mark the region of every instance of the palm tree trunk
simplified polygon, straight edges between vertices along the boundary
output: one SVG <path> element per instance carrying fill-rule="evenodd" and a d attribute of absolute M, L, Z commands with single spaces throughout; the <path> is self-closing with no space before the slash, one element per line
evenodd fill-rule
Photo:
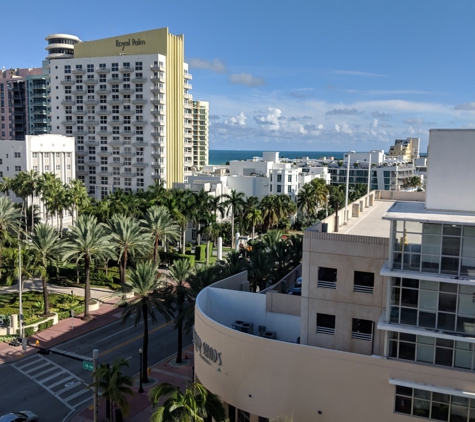
<path fill-rule="evenodd" d="M 148 321 L 147 308 L 144 306 L 142 309 L 143 318 L 144 322 L 143 347 L 142 362 L 142 379 L 144 383 L 148 383 L 149 382 L 148 377 Z"/>
<path fill-rule="evenodd" d="M 231 225 L 232 223 L 231 232 L 232 230 L 231 238 L 232 236 L 231 243 L 231 247 L 233 250 L 235 246 L 234 231 L 234 212 L 232 212 L 232 218 Z"/>
<path fill-rule="evenodd" d="M 42 277 L 43 298 L 44 304 L 44 315 L 47 316 L 50 314 L 49 305 L 49 300 L 47 286 L 47 282 L 46 277 Z"/>
<path fill-rule="evenodd" d="M 200 233 L 201 225 L 198 221 L 196 231 L 196 237 L 197 245 L 200 245 L 201 243 L 201 235 Z"/>
<path fill-rule="evenodd" d="M 183 338 L 183 327 L 181 322 L 179 322 L 177 328 L 178 335 L 177 354 L 176 363 L 178 364 L 182 363 L 182 358 Z"/>
<path fill-rule="evenodd" d="M 31 233 L 33 233 L 34 229 L 34 208 L 33 203 L 34 199 L 34 195 L 32 194 L 31 211 Z"/>
<path fill-rule="evenodd" d="M 84 302 L 85 308 L 83 320 L 90 320 L 91 318 L 89 310 L 89 303 L 91 298 L 90 283 L 90 258 L 87 254 L 85 257 L 85 291 Z"/>
<path fill-rule="evenodd" d="M 158 265 L 158 252 L 159 238 L 157 237 L 155 237 L 154 248 L 154 266 L 157 267 Z"/>
<path fill-rule="evenodd" d="M 183 229 L 182 242 L 182 254 L 185 254 L 186 250 L 185 252 L 186 238 L 186 228 Z"/>
<path fill-rule="evenodd" d="M 127 254 L 128 256 L 127 250 L 125 250 L 122 258 L 123 262 L 122 266 L 121 283 L 123 285 L 125 285 L 126 281 L 126 276 L 127 258 Z"/>
<path fill-rule="evenodd" d="M 255 227 L 253 223 L 252 228 L 252 238 L 254 241 L 255 233 Z"/>

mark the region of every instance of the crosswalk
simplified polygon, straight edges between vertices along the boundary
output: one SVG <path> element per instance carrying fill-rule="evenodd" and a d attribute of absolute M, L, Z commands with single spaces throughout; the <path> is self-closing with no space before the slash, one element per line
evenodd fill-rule
<path fill-rule="evenodd" d="M 33 355 L 33 356 L 11 365 L 21 373 L 42 387 L 54 396 L 66 406 L 72 410 L 78 409 L 83 406 L 88 402 L 91 403 L 93 395 L 92 390 L 88 388 L 86 383 L 69 371 L 46 358 L 40 355 Z"/>

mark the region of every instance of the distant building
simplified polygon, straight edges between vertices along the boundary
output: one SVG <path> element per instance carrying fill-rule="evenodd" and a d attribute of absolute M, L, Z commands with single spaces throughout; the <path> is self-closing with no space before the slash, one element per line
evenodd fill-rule
<path fill-rule="evenodd" d="M 40 174 L 47 173 L 53 173 L 64 184 L 68 183 L 75 178 L 75 151 L 74 138 L 60 135 L 45 134 L 37 136 L 27 134 L 24 141 L 4 140 L 0 140 L 0 177 L 8 177 L 13 178 L 21 171 L 36 171 Z M 36 197 L 33 204 L 39 207 L 40 218 L 45 219 L 46 215 L 44 206 L 40 199 Z M 64 214 L 64 223 L 67 224 L 71 218 L 67 210 Z M 21 198 L 16 197 L 12 192 L 9 196 L 14 202 L 21 202 Z M 31 206 L 31 198 L 28 198 L 28 206 Z"/>
<path fill-rule="evenodd" d="M 405 140 L 395 140 L 395 145 L 391 146 L 388 153 L 388 157 L 394 157 L 398 158 L 403 161 L 412 161 L 420 157 L 420 138 L 408 138 Z"/>
<path fill-rule="evenodd" d="M 209 155 L 209 103 L 204 101 L 193 101 L 192 104 L 192 121 L 193 145 L 192 149 L 193 155 L 193 160 L 192 164 L 194 169 L 200 169 L 204 166 L 208 165 Z"/>

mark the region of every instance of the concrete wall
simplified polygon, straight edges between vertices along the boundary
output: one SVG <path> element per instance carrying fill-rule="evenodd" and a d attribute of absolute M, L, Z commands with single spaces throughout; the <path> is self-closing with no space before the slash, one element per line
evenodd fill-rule
<path fill-rule="evenodd" d="M 475 212 L 475 202 L 471 194 L 461 194 L 458 188 L 470 181 L 475 180 L 475 167 L 472 162 L 475 155 L 475 130 L 471 129 L 463 130 L 436 129 L 430 130 L 428 152 L 428 160 L 426 208 L 432 210 Z"/>

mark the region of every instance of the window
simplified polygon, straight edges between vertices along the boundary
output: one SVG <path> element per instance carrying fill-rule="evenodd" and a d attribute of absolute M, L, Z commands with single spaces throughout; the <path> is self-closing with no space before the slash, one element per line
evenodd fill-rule
<path fill-rule="evenodd" d="M 374 273 L 355 271 L 354 274 L 354 292 L 366 293 L 373 294 L 374 288 Z"/>
<path fill-rule="evenodd" d="M 107 185 L 108 183 L 108 177 L 101 177 L 101 184 L 103 185 Z"/>
<path fill-rule="evenodd" d="M 317 287 L 325 288 L 336 289 L 337 275 L 337 270 L 333 268 L 319 267 L 318 272 L 318 278 Z"/>
<path fill-rule="evenodd" d="M 15 171 L 20 172 L 21 170 L 21 166 L 15 166 Z"/>
<path fill-rule="evenodd" d="M 135 68 L 137 71 L 141 71 L 142 69 L 142 62 L 135 62 Z"/>
<path fill-rule="evenodd" d="M 292 175 L 288 175 L 288 182 L 290 182 L 291 184 L 292 180 Z"/>
<path fill-rule="evenodd" d="M 400 413 L 433 420 L 470 422 L 474 420 L 475 416 L 475 399 L 442 393 L 396 385 L 395 406 L 395 413 Z"/>
<path fill-rule="evenodd" d="M 60 171 L 61 170 L 61 166 L 60 165 L 56 165 L 56 171 Z"/>
<path fill-rule="evenodd" d="M 65 65 L 64 68 L 64 73 L 66 74 L 70 74 L 71 72 L 71 65 Z"/>
<path fill-rule="evenodd" d="M 335 334 L 335 317 L 336 316 L 327 314 L 317 313 L 316 322 L 316 333 L 322 334 L 333 335 Z"/>
<path fill-rule="evenodd" d="M 94 72 L 94 65 L 92 64 L 87 64 L 87 72 L 89 73 Z"/>
<path fill-rule="evenodd" d="M 290 193 L 292 192 L 292 187 L 290 184 L 287 189 L 287 192 Z"/>
<path fill-rule="evenodd" d="M 373 333 L 373 325 L 374 325 L 373 321 L 353 318 L 352 321 L 352 339 L 356 339 L 360 340 L 371 341 Z"/>
<path fill-rule="evenodd" d="M 282 176 L 283 175 L 279 174 L 277 176 L 277 180 L 278 184 L 280 182 L 282 182 Z"/>
<path fill-rule="evenodd" d="M 112 63 L 112 64 L 111 68 L 114 73 L 114 71 L 117 72 L 118 70 L 118 63 Z"/>
<path fill-rule="evenodd" d="M 14 157 L 17 158 L 21 158 L 21 153 L 19 152 L 14 152 Z"/>

